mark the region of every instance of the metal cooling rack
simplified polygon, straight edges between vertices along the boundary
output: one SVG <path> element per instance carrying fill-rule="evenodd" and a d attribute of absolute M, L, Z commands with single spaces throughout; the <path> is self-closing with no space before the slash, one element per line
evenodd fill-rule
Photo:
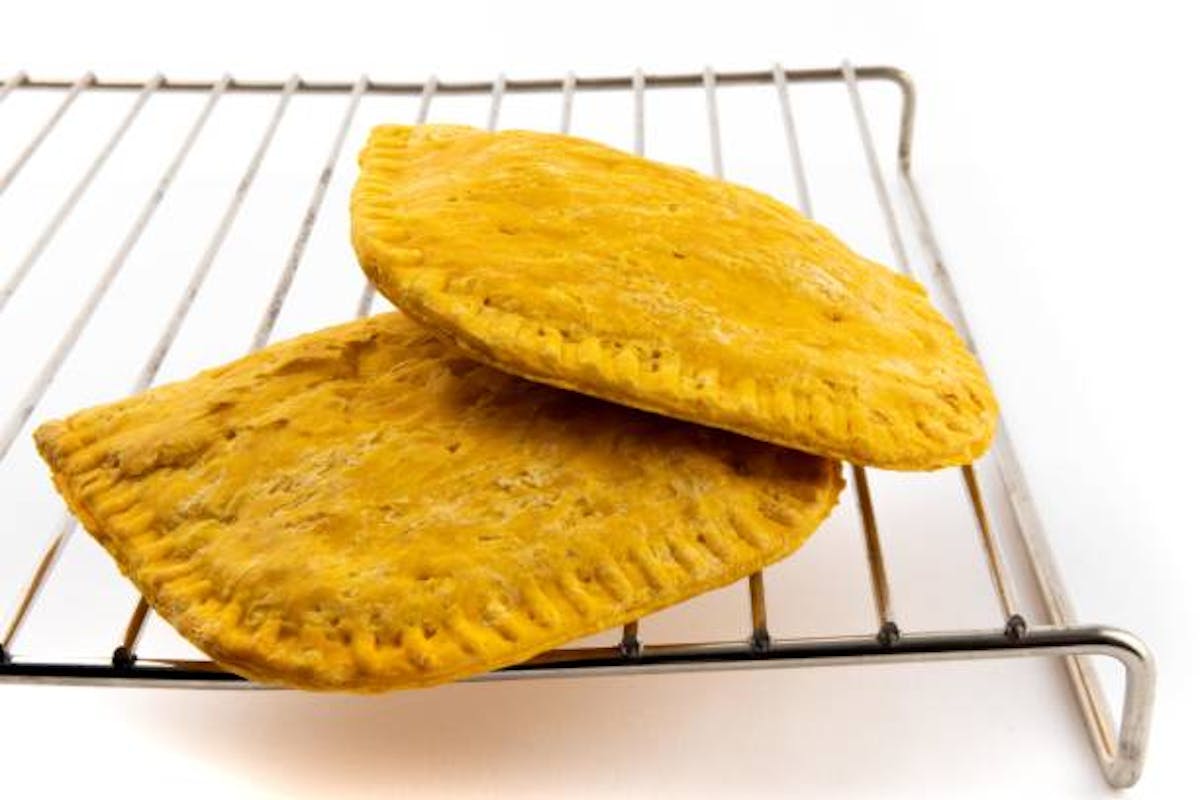
<path fill-rule="evenodd" d="M 803 85 L 842 84 L 897 268 L 913 274 L 859 87 L 868 82 L 892 85 L 901 95 L 896 177 L 933 285 L 943 298 L 943 307 L 973 349 L 974 343 L 911 169 L 915 90 L 908 75 L 890 66 L 855 67 L 847 63 L 838 68 L 677 74 L 598 77 L 470 82 L 393 83 L 361 78 L 354 82 L 309 82 L 295 76 L 283 82 L 236 80 L 227 75 L 214 81 L 172 80 L 158 74 L 144 82 L 99 79 L 90 73 L 75 80 L 40 80 L 17 73 L 0 85 L 0 102 L 15 92 L 54 91 L 61 98 L 0 177 L 0 194 L 6 191 L 83 95 L 101 92 L 131 93 L 131 104 L 0 288 L 1 315 L 147 104 L 163 93 L 207 93 L 207 98 L 151 194 L 46 361 L 30 383 L 5 399 L 8 416 L 0 430 L 0 463 L 34 414 L 148 225 L 220 100 L 231 94 L 259 95 L 273 107 L 247 166 L 133 388 L 141 391 L 154 381 L 257 176 L 290 101 L 297 95 L 322 94 L 346 98 L 340 121 L 285 262 L 255 334 L 251 350 L 268 342 L 292 284 L 360 102 L 365 95 L 412 95 L 420 98 L 416 122 L 424 121 L 436 98 L 451 95 L 490 95 L 488 126 L 495 129 L 506 95 L 557 93 L 561 99 L 560 131 L 570 131 L 575 97 L 580 92 L 630 92 L 634 150 L 641 155 L 645 142 L 645 98 L 651 92 L 690 88 L 704 91 L 712 173 L 724 175 L 718 96 L 722 87 L 762 84 L 777 91 L 787 161 L 802 211 L 812 212 L 789 90 Z M 1115 788 L 1133 785 L 1143 766 L 1156 674 L 1148 649 L 1133 634 L 1106 626 L 1078 624 L 1003 422 L 992 447 L 1004 502 L 1019 534 L 1011 548 L 1034 577 L 1043 624 L 1026 623 L 1033 614 L 1021 611 L 974 465 L 961 468 L 965 500 L 970 507 L 1000 613 L 995 628 L 928 633 L 903 631 L 894 614 L 867 469 L 852 468 L 878 626 L 872 634 L 822 638 L 771 638 L 762 574 L 748 578 L 751 614 L 748 637 L 733 641 L 643 645 L 635 621 L 612 646 L 562 649 L 476 679 L 499 680 L 523 677 L 1057 656 L 1066 668 L 1104 776 Z M 144 600 L 136 606 L 112 656 L 90 660 L 54 661 L 18 653 L 17 641 L 77 524 L 66 512 L 36 565 L 0 641 L 0 682 L 209 687 L 244 687 L 252 685 L 206 661 L 153 658 L 137 651 L 149 610 Z M 1124 698 L 1119 729 L 1115 725 L 1088 656 L 1110 656 L 1125 668 Z M 369 312 L 374 292 L 366 285 L 355 308 L 359 317 Z"/>

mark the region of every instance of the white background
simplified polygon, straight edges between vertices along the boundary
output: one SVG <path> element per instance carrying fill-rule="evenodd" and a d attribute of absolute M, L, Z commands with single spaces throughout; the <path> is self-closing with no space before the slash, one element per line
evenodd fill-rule
<path fill-rule="evenodd" d="M 841 3 L 836 11 L 789 3 L 439 4 L 437 8 L 390 3 L 254 4 L 210 2 L 181 6 L 157 3 L 25 4 L 6 9 L 0 29 L 0 75 L 72 76 L 90 67 L 105 76 L 140 77 L 160 69 L 175 77 L 280 77 L 295 69 L 307 77 L 488 78 L 501 69 L 514 77 L 625 72 L 636 64 L 653 71 L 835 65 L 842 59 L 905 66 L 920 92 L 915 153 L 918 174 L 1081 617 L 1126 627 L 1144 636 L 1159 658 L 1160 692 L 1147 772 L 1132 796 L 1178 797 L 1188 784 L 1197 700 L 1196 598 L 1189 584 L 1200 549 L 1194 511 L 1196 434 L 1197 141 L 1195 26 L 1182 5 L 1005 3 L 990 10 L 952 3 Z M 41 795 L 154 791 L 186 796 L 617 796 L 1091 796 L 1106 794 L 1059 670 L 1048 664 L 995 663 L 463 686 L 372 699 L 299 695 L 0 687 L 0 749 L 5 787 Z M 812 586 L 772 592 L 809 605 L 773 618 L 807 631 L 834 632 L 821 615 L 867 620 L 861 569 L 834 559 L 838 539 L 855 537 L 851 519 L 816 538 L 792 571 Z M 901 506 L 888 555 L 895 553 L 900 611 L 923 612 L 932 623 L 957 622 L 956 609 L 940 608 L 939 582 L 956 583 L 921 537 L 924 508 Z M 4 495 L 2 577 L 25 573 L 46 525 L 15 496 Z M 298 282 L 296 308 L 285 307 L 281 333 L 301 330 L 318 289 Z M 29 284 L 26 315 L 75 289 L 66 281 Z M 835 218 L 858 195 L 839 191 L 833 161 L 824 174 L 827 213 Z M 702 606 L 663 625 L 701 633 L 724 610 Z M 8 270 L 34 233 L 9 222 L 1 250 Z M 62 619 L 88 617 L 88 596 L 70 594 L 46 600 Z M 218 353 L 245 347 L 250 327 L 234 336 L 212 327 Z M 190 263 L 211 226 L 211 212 L 179 255 Z M 873 255 L 888 257 L 879 230 L 852 241 Z M 340 212 L 352 171 L 340 170 L 329 204 Z M 230 250 L 253 254 L 259 246 L 249 230 L 231 236 Z M 13 396 L 28 376 L 6 365 L 4 396 Z M 4 330 L 5 362 L 29 344 Z M 322 253 L 338 253 L 336 237 L 313 237 Z M 131 356 L 114 385 L 129 383 L 138 361 Z M 92 370 L 105 373 L 115 355 L 98 352 Z M 0 144 L 15 144 L 0 106 Z M 904 485 L 882 478 L 884 494 L 897 499 Z M 300 211 L 312 183 L 306 178 L 292 203 Z M 393 117 L 380 105 L 364 123 Z M 248 263 L 229 253 L 227 271 Z M 0 213 L 34 214 L 11 204 Z"/>

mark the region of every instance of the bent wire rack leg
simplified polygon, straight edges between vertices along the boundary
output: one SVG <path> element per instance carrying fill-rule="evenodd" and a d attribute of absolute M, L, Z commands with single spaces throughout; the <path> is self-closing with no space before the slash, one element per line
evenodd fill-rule
<path fill-rule="evenodd" d="M 1155 689 L 1155 668 L 1150 650 L 1129 633 L 1095 628 L 1090 646 L 1063 650 L 1065 665 L 1093 746 L 1107 781 L 1116 788 L 1130 787 L 1139 779 L 1144 763 Z M 1073 625 L 1075 615 L 1004 421 L 1000 418 L 992 448 L 1025 554 L 1051 624 L 1066 627 Z M 933 269 L 932 276 L 944 296 L 949 316 L 973 353 L 979 356 L 967 319 L 912 172 L 911 159 L 916 92 L 912 78 L 897 68 L 883 68 L 878 76 L 895 84 L 901 92 L 902 106 L 898 152 L 899 176 L 921 245 Z M 1127 680 L 1119 733 L 1115 734 L 1112 715 L 1092 665 L 1082 655 L 1108 655 L 1118 658 L 1126 668 Z M 1008 618 L 1007 635 L 1021 638 L 1026 622 L 1013 611 L 1003 573 L 996 570 L 996 558 L 989 557 L 993 580 Z M 844 78 L 851 91 L 865 145 L 870 142 L 869 128 L 857 94 L 855 69 L 847 63 L 843 67 Z M 872 164 L 881 203 L 889 217 L 889 234 L 895 247 L 900 245 L 877 162 Z M 982 502 L 972 467 L 963 470 L 973 505 L 981 512 Z M 980 514 L 981 535 L 990 554 L 996 549 L 984 516 Z M 1109 639 L 1120 638 L 1123 643 L 1114 650 Z"/>
<path fill-rule="evenodd" d="M 1144 760 L 1155 682 L 1154 664 L 1145 646 L 1130 633 L 1105 627 L 1078 625 L 1006 430 L 1001 420 L 994 445 L 1000 477 L 1020 535 L 1021 549 L 1033 572 L 1050 625 L 1029 626 L 1019 611 L 974 467 L 962 468 L 963 488 L 975 517 L 979 540 L 1004 625 L 998 629 L 906 633 L 896 624 L 867 470 L 855 467 L 853 475 L 879 628 L 874 636 L 772 640 L 768 632 L 765 589 L 760 572 L 749 579 L 751 637 L 741 641 L 643 645 L 636 620 L 628 624 L 615 647 L 560 649 L 515 666 L 474 678 L 480 681 L 541 677 L 1046 656 L 1063 657 L 1105 776 L 1113 786 L 1129 786 L 1137 780 Z M 349 102 L 272 295 L 253 338 L 252 350 L 268 341 L 299 264 L 359 101 L 365 93 L 419 95 L 418 123 L 425 120 L 435 93 L 489 95 L 488 128 L 496 128 L 506 93 L 562 92 L 560 131 L 570 130 L 574 99 L 579 91 L 631 90 L 633 102 L 633 151 L 645 151 L 644 103 L 647 89 L 701 88 L 705 94 L 712 171 L 720 177 L 723 169 L 717 90 L 721 86 L 775 84 L 799 208 L 813 214 L 788 87 L 797 83 L 842 83 L 847 90 L 876 197 L 898 268 L 912 272 L 858 87 L 861 81 L 889 82 L 899 88 L 902 98 L 898 151 L 900 185 L 935 282 L 946 299 L 947 312 L 973 351 L 975 345 L 910 168 L 916 92 L 909 77 L 894 67 L 843 65 L 839 68 L 716 73 L 711 69 L 689 74 L 580 77 L 570 73 L 563 79 L 507 80 L 503 74 L 488 82 L 387 83 L 361 77 L 357 82 L 261 81 L 177 81 L 155 76 L 148 82 L 96 80 L 90 73 L 76 80 L 35 81 L 20 72 L 0 85 L 0 100 L 19 88 L 65 89 L 65 98 L 10 167 L 0 185 L 4 189 L 82 91 L 139 92 L 126 116 L 43 232 L 42 239 L 50 240 L 152 92 L 162 91 L 211 91 L 209 109 L 224 92 L 274 93 L 279 99 L 258 147 L 171 318 L 135 384 L 138 389 L 151 385 L 245 197 L 291 96 L 296 93 L 344 94 Z M 0 646 L 0 681 L 242 688 L 253 685 L 209 662 L 138 657 L 135 650 L 150 609 L 143 599 L 132 614 L 120 645 L 109 660 L 48 663 L 33 657 L 13 657 L 11 646 L 74 525 L 67 520 L 43 556 Z M 0 436 L 1 460 L 71 348 L 161 198 L 161 192 L 151 199 L 47 366 Z M 1126 680 L 1120 728 L 1117 733 L 1087 655 L 1115 657 L 1124 667 Z M 39 256 L 38 244 L 0 291 L 0 309 Z M 365 285 L 356 308 L 358 317 L 368 313 L 374 292 Z M 175 167 L 170 167 L 159 188 L 164 192 Z"/>

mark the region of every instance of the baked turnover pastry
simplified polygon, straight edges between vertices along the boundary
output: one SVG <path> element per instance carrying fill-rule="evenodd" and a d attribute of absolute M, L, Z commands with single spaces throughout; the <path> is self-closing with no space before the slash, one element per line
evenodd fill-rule
<path fill-rule="evenodd" d="M 616 625 L 747 575 L 797 549 L 835 504 L 842 482 L 836 462 L 532 383 L 477 363 L 401 315 L 395 312 L 306 335 L 189 379 L 41 426 L 34 437 L 71 509 L 161 616 L 221 665 L 262 682 L 325 690 L 373 691 L 430 685 L 516 663 L 566 641 Z"/>
<path fill-rule="evenodd" d="M 392 302 L 481 361 L 531 379 L 857 464 L 913 470 L 968 463 L 984 453 L 993 434 L 998 409 L 983 372 L 951 325 L 934 309 L 921 285 L 857 255 L 825 229 L 764 194 L 573 137 L 522 131 L 488 133 L 465 126 L 376 127 L 360 157 L 361 171 L 352 199 L 353 242 L 365 272 Z"/>

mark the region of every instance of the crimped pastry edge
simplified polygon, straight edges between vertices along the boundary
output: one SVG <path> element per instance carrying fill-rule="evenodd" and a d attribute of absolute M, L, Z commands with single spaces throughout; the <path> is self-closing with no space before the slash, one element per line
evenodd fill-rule
<path fill-rule="evenodd" d="M 147 545 L 137 545 L 133 539 L 147 529 L 130 532 L 127 514 L 136 507 L 137 492 L 105 472 L 92 441 L 70 440 L 80 435 L 71 429 L 69 420 L 46 423 L 34 433 L 38 449 L 51 468 L 56 485 L 72 511 L 167 622 L 223 666 L 254 680 L 325 691 L 373 692 L 435 685 L 528 659 L 534 655 L 586 635 L 641 617 L 709 590 L 732 583 L 790 554 L 809 538 L 836 503 L 844 483 L 838 463 L 814 457 L 813 497 L 796 512 L 801 516 L 790 529 L 798 535 L 774 534 L 774 547 L 755 550 L 756 557 L 724 560 L 714 574 L 657 596 L 646 586 L 641 587 L 647 598 L 627 608 L 609 604 L 606 613 L 592 617 L 588 626 L 572 628 L 567 620 L 560 624 L 567 629 L 481 661 L 463 660 L 457 669 L 418 671 L 314 670 L 293 652 L 304 645 L 297 639 L 264 642 L 257 638 L 257 630 L 214 628 L 213 619 L 227 613 L 234 603 L 230 601 L 204 616 L 191 612 L 213 597 L 180 590 L 173 584 L 191 575 L 185 570 L 176 578 L 158 581 L 154 575 L 188 562 L 174 557 L 153 564 L 143 561 Z M 751 507 L 739 510 L 755 524 L 771 525 L 758 508 Z M 727 519 L 719 522 L 731 542 L 743 537 Z M 636 572 L 636 567 L 616 554 L 607 556 L 622 568 Z M 675 562 L 690 575 L 692 570 L 676 558 Z M 393 654 L 413 666 L 402 651 Z"/>
<path fill-rule="evenodd" d="M 946 330 L 958 343 L 948 355 L 964 366 L 961 388 L 983 407 L 978 414 L 951 413 L 937 420 L 944 428 L 963 424 L 971 433 L 934 434 L 921 406 L 905 405 L 889 408 L 887 422 L 880 422 L 842 391 L 824 385 L 792 391 L 756 377 L 740 379 L 751 390 L 751 403 L 725 390 L 718 381 L 704 385 L 705 404 L 673 387 L 652 391 L 621 384 L 613 367 L 617 352 L 633 353 L 643 375 L 653 366 L 639 350 L 595 337 L 558 344 L 563 351 L 573 350 L 573 359 L 597 349 L 601 356 L 592 363 L 605 380 L 592 383 L 564 370 L 538 365 L 536 355 L 514 343 L 518 337 L 510 333 L 508 340 L 491 339 L 474 321 L 484 314 L 512 321 L 509 332 L 534 330 L 544 322 L 529 315 L 506 311 L 445 291 L 442 272 L 406 262 L 411 253 L 380 238 L 375 217 L 392 215 L 379 180 L 364 170 L 352 193 L 352 240 L 361 266 L 372 283 L 395 305 L 477 359 L 496 368 L 532 380 L 644 410 L 734 432 L 763 441 L 864 466 L 907 471 L 927 471 L 970 464 L 988 451 L 998 417 L 995 400 L 979 365 L 951 325 Z M 854 416 L 843 413 L 836 422 L 846 424 L 848 435 L 822 435 L 815 425 L 799 426 L 791 419 L 780 422 L 778 411 L 764 407 L 763 397 L 775 397 L 787 390 L 790 418 L 816 420 L 817 425 L 835 422 L 824 418 L 837 409 L 865 411 Z M 359 158 L 364 166 L 380 138 L 414 130 L 407 126 L 378 126 Z M 408 146 L 407 135 L 398 142 L 388 142 L 379 158 L 388 163 L 403 161 L 398 153 Z M 714 368 L 681 363 L 681 379 L 697 380 Z M 466 126 L 437 126 L 440 138 L 482 133 Z M 898 439 L 897 428 L 901 425 L 910 435 Z M 927 294 L 919 283 L 908 281 L 923 296 Z M 879 441 L 889 441 L 890 447 L 879 448 Z M 978 371 L 978 381 L 965 377 Z"/>

